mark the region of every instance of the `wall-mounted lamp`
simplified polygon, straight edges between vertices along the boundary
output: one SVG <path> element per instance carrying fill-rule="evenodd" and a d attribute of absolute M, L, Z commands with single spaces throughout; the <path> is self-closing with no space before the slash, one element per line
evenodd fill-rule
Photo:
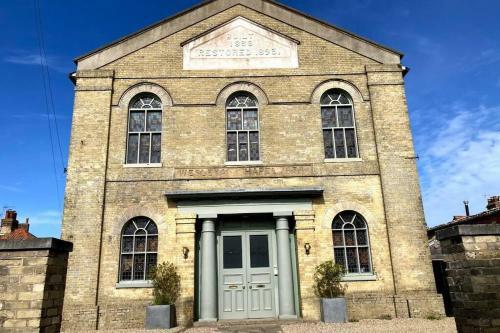
<path fill-rule="evenodd" d="M 182 248 L 182 252 L 185 260 L 186 258 L 187 260 L 189 252 L 189 248 L 185 247 Z"/>
<path fill-rule="evenodd" d="M 305 251 L 306 255 L 309 255 L 310 253 L 311 247 L 310 243 L 305 243 L 304 246 Z"/>

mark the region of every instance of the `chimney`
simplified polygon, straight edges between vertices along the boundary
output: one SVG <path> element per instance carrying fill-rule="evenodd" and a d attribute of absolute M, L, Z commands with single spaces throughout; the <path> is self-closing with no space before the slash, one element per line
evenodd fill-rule
<path fill-rule="evenodd" d="M 487 210 L 491 210 L 496 208 L 500 208 L 500 196 L 491 196 L 487 201 L 487 207 L 486 205 Z"/>
<path fill-rule="evenodd" d="M 25 221 L 25 223 L 23 223 L 19 224 L 19 228 L 25 229 L 28 233 L 29 232 L 29 228 L 30 226 L 29 222 L 29 218 L 26 218 Z"/>
<path fill-rule="evenodd" d="M 469 201 L 463 201 L 465 208 L 466 217 L 469 217 L 470 215 L 469 205 Z"/>
<path fill-rule="evenodd" d="M 1 221 L 1 223 L 0 234 L 5 235 L 5 234 L 9 234 L 13 231 L 18 228 L 19 223 L 17 220 L 17 215 L 16 211 L 12 210 L 7 210 L 5 214 L 5 216 Z"/>

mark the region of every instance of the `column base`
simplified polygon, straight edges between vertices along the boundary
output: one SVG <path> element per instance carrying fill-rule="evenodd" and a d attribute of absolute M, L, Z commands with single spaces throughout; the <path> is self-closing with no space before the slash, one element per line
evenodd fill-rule
<path fill-rule="evenodd" d="M 209 318 L 205 319 L 199 319 L 198 322 L 203 323 L 212 322 L 216 322 L 219 320 L 216 318 Z"/>
<path fill-rule="evenodd" d="M 298 316 L 296 315 L 279 315 L 278 319 L 281 320 L 297 320 L 298 318 Z"/>

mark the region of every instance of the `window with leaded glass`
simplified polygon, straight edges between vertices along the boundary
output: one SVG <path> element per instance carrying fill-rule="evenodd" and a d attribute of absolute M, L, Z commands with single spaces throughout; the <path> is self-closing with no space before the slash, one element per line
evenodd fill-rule
<path fill-rule="evenodd" d="M 237 93 L 229 98 L 226 107 L 226 116 L 227 122 L 226 126 L 227 142 L 227 161 L 231 162 L 244 161 L 260 161 L 259 140 L 259 127 L 258 104 L 257 99 L 252 95 L 248 93 Z"/>
<path fill-rule="evenodd" d="M 336 89 L 325 92 L 321 98 L 321 113 L 325 158 L 329 159 L 340 158 L 358 158 L 358 151 L 354 112 L 352 100 L 346 92 Z"/>
<path fill-rule="evenodd" d="M 162 103 L 158 97 L 149 93 L 144 93 L 135 97 L 130 105 L 129 111 L 128 130 L 126 161 L 127 164 L 143 164 L 160 163 L 161 159 L 161 141 L 162 119 Z"/>
<path fill-rule="evenodd" d="M 335 217 L 332 224 L 333 242 L 335 262 L 343 266 L 346 270 L 346 274 L 372 273 L 370 249 L 367 224 L 364 219 L 360 214 L 353 211 L 344 211 Z"/>
<path fill-rule="evenodd" d="M 127 222 L 123 228 L 121 239 L 121 249 L 120 264 L 119 281 L 149 280 L 150 275 L 157 264 L 158 236 L 158 230 L 156 224 L 148 218 L 144 217 L 137 217 Z"/>

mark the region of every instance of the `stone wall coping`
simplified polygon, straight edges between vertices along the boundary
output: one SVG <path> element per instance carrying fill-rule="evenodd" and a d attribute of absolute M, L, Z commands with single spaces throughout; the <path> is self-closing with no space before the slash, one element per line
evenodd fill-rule
<path fill-rule="evenodd" d="M 492 235 L 500 235 L 500 225 L 492 224 L 478 224 L 476 225 L 461 225 L 451 226 L 447 228 L 440 230 L 436 231 L 436 238 L 441 241 L 442 240 L 458 236 L 469 236 Z"/>
<path fill-rule="evenodd" d="M 0 241 L 0 252 L 7 251 L 18 251 L 41 250 L 52 250 L 64 252 L 72 252 L 74 243 L 55 238 L 35 238 L 37 239 L 19 240 L 4 240 Z"/>

